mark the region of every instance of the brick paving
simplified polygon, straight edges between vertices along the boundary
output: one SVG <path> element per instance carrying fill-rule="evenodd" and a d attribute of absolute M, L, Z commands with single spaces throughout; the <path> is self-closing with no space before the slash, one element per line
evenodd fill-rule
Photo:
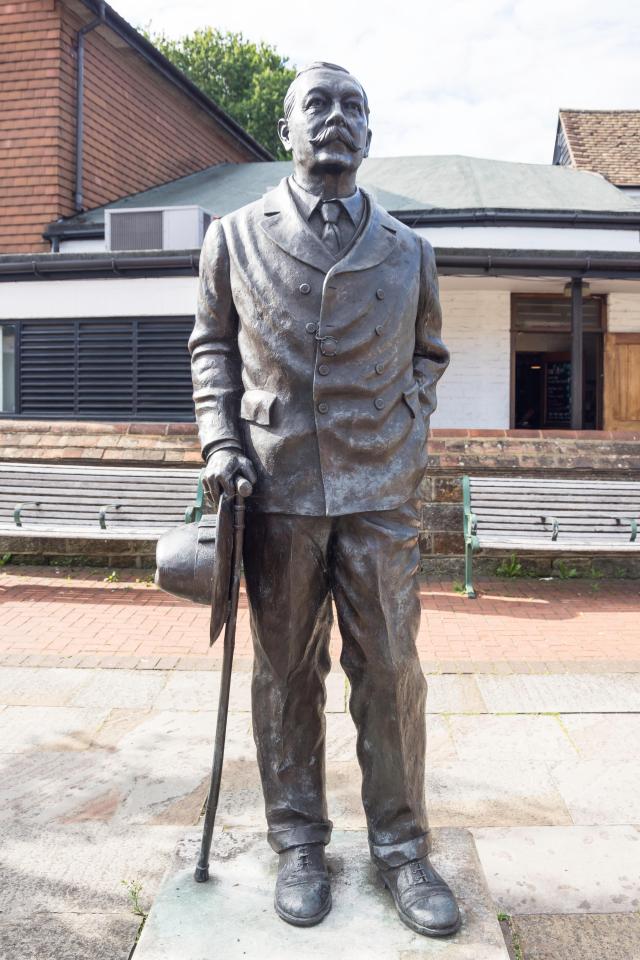
<path fill-rule="evenodd" d="M 471 671 L 490 668 L 499 672 L 537 670 L 600 669 L 605 661 L 625 670 L 640 669 L 640 581 L 585 581 L 491 580 L 480 584 L 481 596 L 473 602 L 455 592 L 450 583 L 424 582 L 421 593 L 422 619 L 417 647 L 422 661 L 432 670 Z M 0 573 L 0 663 L 157 668 L 218 668 L 222 652 L 221 641 L 210 650 L 207 645 L 208 610 L 163 594 L 148 582 L 147 571 L 118 571 L 116 580 L 108 581 L 109 571 L 95 569 L 7 566 Z M 245 596 L 241 596 L 235 653 L 239 666 L 251 660 L 248 611 Z M 338 658 L 341 638 L 334 628 L 331 653 Z"/>

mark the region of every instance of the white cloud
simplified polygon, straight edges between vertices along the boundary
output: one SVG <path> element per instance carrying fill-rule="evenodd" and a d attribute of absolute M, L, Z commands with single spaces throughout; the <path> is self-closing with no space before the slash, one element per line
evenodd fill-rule
<path fill-rule="evenodd" d="M 558 108 L 640 108 L 640 5 L 623 0 L 479 0 L 446 0 L 409 3 L 372 0 L 365 5 L 326 0 L 316 7 L 284 0 L 267 4 L 260 0 L 213 6 L 209 0 L 185 0 L 169 3 L 152 0 L 112 0 L 117 11 L 136 26 L 147 25 L 176 37 L 206 25 L 243 32 L 249 39 L 270 41 L 297 66 L 317 58 L 344 64 L 366 85 L 372 109 L 373 155 L 457 153 L 531 162 L 551 162 Z"/>

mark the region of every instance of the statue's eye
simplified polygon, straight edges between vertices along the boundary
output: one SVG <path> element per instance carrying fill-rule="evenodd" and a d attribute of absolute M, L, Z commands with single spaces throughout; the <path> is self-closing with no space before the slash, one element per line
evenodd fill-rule
<path fill-rule="evenodd" d="M 323 103 L 322 98 L 315 96 L 307 100 L 307 108 L 310 109 L 321 107 Z"/>

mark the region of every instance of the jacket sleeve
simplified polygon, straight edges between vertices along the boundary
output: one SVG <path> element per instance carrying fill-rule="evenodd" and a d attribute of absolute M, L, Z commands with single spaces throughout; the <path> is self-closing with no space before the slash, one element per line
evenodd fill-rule
<path fill-rule="evenodd" d="M 200 259 L 199 284 L 195 325 L 189 341 L 195 412 L 204 459 L 211 449 L 226 446 L 242 449 L 242 437 L 239 418 L 239 407 L 242 390 L 241 363 L 238 345 L 238 318 L 231 291 L 229 254 L 222 222 L 217 220 L 212 222 L 206 234 Z"/>
<path fill-rule="evenodd" d="M 428 241 L 421 239 L 421 264 L 420 291 L 416 324 L 416 332 L 414 358 L 414 378 L 418 384 L 421 407 L 426 419 L 432 414 L 436 407 L 436 385 L 449 364 L 450 354 L 441 338 L 442 315 L 439 297 L 439 289 L 434 252 Z"/>

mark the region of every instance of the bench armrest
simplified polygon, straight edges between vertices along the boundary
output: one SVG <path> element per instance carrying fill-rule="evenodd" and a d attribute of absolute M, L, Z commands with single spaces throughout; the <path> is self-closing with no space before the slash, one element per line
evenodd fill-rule
<path fill-rule="evenodd" d="M 122 504 L 108 504 L 100 507 L 99 514 L 99 524 L 102 529 L 106 529 L 106 516 L 107 510 L 112 509 L 116 510 L 121 508 Z"/>
<path fill-rule="evenodd" d="M 205 496 L 203 484 L 203 475 L 204 471 L 202 471 L 199 477 L 195 503 L 187 507 L 185 511 L 184 522 L 187 523 L 199 522 L 202 517 L 204 510 L 204 502 Z"/>
<path fill-rule="evenodd" d="M 21 516 L 22 510 L 26 507 L 34 507 L 38 508 L 41 506 L 41 502 L 24 502 L 16 504 L 13 514 L 14 522 L 18 527 L 22 527 L 22 520 Z"/>

